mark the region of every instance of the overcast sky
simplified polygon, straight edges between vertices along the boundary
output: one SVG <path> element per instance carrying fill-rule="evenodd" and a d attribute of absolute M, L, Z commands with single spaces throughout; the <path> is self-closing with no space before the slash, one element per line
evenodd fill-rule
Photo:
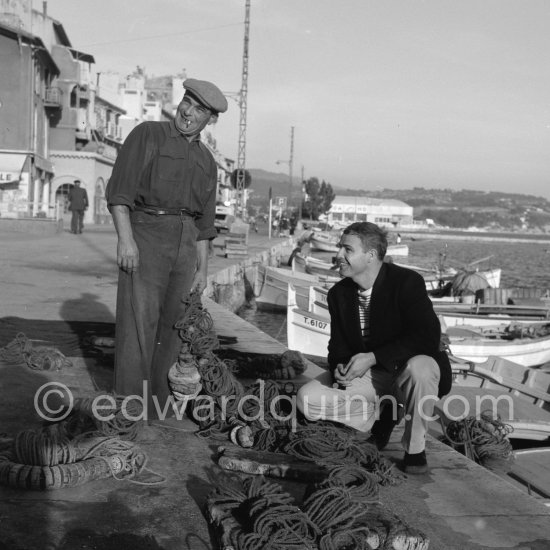
<path fill-rule="evenodd" d="M 550 196 L 550 0 L 252 0 L 250 25 L 246 167 L 288 172 L 288 164 L 275 164 L 290 157 L 290 128 L 295 127 L 293 175 L 316 176 L 337 186 L 367 189 L 413 187 L 492 190 Z M 175 74 L 185 69 L 189 77 L 215 81 L 224 92 L 237 93 L 241 87 L 245 0 L 48 0 L 48 13 L 62 23 L 74 47 L 95 56 L 97 70 L 131 73 L 139 64 L 149 76 Z M 239 134 L 239 106 L 231 99 L 229 112 L 221 116 L 214 133 L 222 153 L 236 160 Z M 42 9 L 42 1 L 34 0 L 34 9 Z"/>

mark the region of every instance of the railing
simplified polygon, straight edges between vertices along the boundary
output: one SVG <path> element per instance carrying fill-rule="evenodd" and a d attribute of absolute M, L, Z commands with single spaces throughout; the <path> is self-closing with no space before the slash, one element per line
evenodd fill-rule
<path fill-rule="evenodd" d="M 63 208 L 60 202 L 51 203 L 41 202 L 34 203 L 33 201 L 21 200 L 16 200 L 12 201 L 4 201 L 0 202 L 0 219 L 47 219 L 53 221 L 59 220 L 63 214 Z"/>

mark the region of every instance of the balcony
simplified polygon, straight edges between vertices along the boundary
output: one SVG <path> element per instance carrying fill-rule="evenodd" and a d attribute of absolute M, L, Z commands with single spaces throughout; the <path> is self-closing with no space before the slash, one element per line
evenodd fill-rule
<path fill-rule="evenodd" d="M 46 88 L 44 96 L 44 106 L 47 108 L 54 108 L 59 109 L 62 105 L 62 93 L 60 88 L 54 87 Z"/>
<path fill-rule="evenodd" d="M 78 93 L 78 96 L 81 103 L 84 102 L 89 102 L 90 100 L 91 93 L 90 92 L 88 89 L 82 90 L 84 89 L 80 89 Z"/>

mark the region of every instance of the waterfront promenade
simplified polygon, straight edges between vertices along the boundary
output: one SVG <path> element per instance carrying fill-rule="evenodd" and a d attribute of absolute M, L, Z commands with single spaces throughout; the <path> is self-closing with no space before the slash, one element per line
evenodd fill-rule
<path fill-rule="evenodd" d="M 200 439 L 195 434 L 197 426 L 188 419 L 177 426 L 152 426 L 146 430 L 140 443 L 149 458 L 147 466 L 166 481 L 157 485 L 138 485 L 109 478 L 75 488 L 44 493 L 0 487 L 0 550 L 7 550 L 185 550 L 218 548 L 204 515 L 205 498 L 220 481 L 220 470 L 215 461 L 215 453 L 220 441 Z M 535 550 L 546 549 L 550 538 L 550 510 L 495 475 L 474 464 L 445 445 L 430 438 L 427 447 L 431 469 L 429 475 L 412 477 L 403 485 L 382 489 L 381 500 L 405 521 L 429 535 L 431 550 L 476 550 L 485 548 Z M 15 317 L 29 320 L 27 336 L 32 337 L 33 321 L 113 323 L 117 274 L 115 262 L 116 237 L 112 226 L 88 227 L 83 235 L 62 234 L 49 236 L 3 233 L 0 237 L 1 259 L 0 263 L 2 318 Z M 72 356 L 73 367 L 56 372 L 40 372 L 0 363 L 0 418 L 5 440 L 21 430 L 36 427 L 41 423 L 32 406 L 36 389 L 48 382 L 62 382 L 80 397 L 111 391 L 112 367 L 95 358 Z M 262 353 L 284 351 L 283 346 L 213 302 L 205 300 L 219 334 L 236 337 L 248 350 Z M 285 239 L 268 239 L 261 225 L 259 233 L 249 235 L 249 256 L 266 252 Z M 212 275 L 238 264 L 240 260 L 224 258 L 220 243 L 216 243 L 210 269 Z M 397 429 L 385 454 L 398 465 L 402 455 Z M 306 485 L 286 482 L 285 487 L 301 500 Z"/>

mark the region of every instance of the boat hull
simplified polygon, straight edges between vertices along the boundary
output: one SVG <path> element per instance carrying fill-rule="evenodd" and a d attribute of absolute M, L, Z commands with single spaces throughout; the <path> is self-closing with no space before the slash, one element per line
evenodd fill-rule
<path fill-rule="evenodd" d="M 538 337 L 519 337 L 511 339 L 502 339 L 499 335 L 498 329 L 493 338 L 487 335 L 474 333 L 462 335 L 455 333 L 463 329 L 449 329 L 446 334 L 449 338 L 449 348 L 452 354 L 462 359 L 479 363 L 485 361 L 491 356 L 496 356 L 504 358 L 524 366 L 536 366 L 550 361 L 550 334 Z M 525 329 L 529 330 L 534 325 L 525 325 Z"/>
<path fill-rule="evenodd" d="M 328 350 L 328 343 L 330 335 L 330 323 L 328 319 L 302 309 L 297 306 L 295 289 L 289 286 L 288 294 L 287 313 L 287 345 L 289 349 L 299 351 L 304 354 L 322 357 L 326 357 Z"/>
<path fill-rule="evenodd" d="M 331 278 L 297 272 L 293 272 L 292 270 L 267 266 L 258 266 L 257 275 L 255 283 L 255 301 L 258 308 L 277 311 L 284 311 L 287 306 L 287 301 L 288 285 L 292 284 L 295 289 L 297 305 L 302 308 L 307 308 L 309 300 L 309 290 L 312 285 L 326 285 L 329 287 L 340 278 L 335 276 Z"/>

